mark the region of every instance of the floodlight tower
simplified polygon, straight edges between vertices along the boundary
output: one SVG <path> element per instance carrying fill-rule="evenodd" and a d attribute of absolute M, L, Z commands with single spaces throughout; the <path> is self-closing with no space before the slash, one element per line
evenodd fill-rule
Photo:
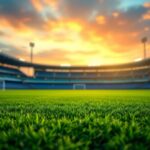
<path fill-rule="evenodd" d="M 146 42 L 149 40 L 147 39 L 149 38 L 145 37 L 143 38 L 142 38 L 141 42 L 143 43 L 144 47 L 144 59 L 146 59 Z"/>
<path fill-rule="evenodd" d="M 29 45 L 31 49 L 31 55 L 30 53 L 31 63 L 33 63 L 33 49 L 35 45 L 35 43 L 31 42 L 30 41 Z"/>

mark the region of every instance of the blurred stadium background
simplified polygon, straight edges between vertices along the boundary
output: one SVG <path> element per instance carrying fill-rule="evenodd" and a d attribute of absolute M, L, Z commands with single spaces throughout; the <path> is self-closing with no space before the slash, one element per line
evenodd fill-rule
<path fill-rule="evenodd" d="M 1 52 L 0 55 L 0 88 L 3 89 L 150 89 L 150 58 L 145 59 L 135 62 L 123 64 L 115 65 L 91 66 L 63 66 L 45 65 L 36 63 L 23 61 L 8 55 Z M 28 70 L 28 73 L 25 73 L 24 70 Z"/>

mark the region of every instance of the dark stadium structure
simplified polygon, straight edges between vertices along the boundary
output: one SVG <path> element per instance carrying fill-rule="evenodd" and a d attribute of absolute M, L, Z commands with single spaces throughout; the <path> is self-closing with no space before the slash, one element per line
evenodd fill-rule
<path fill-rule="evenodd" d="M 74 66 L 66 67 L 50 65 L 44 65 L 26 62 L 20 60 L 16 58 L 10 56 L 0 52 L 0 88 L 3 89 L 150 89 L 150 59 L 146 59 L 141 61 L 124 64 L 116 65 L 110 65 L 93 67 L 83 66 Z M 20 70 L 23 68 L 32 68 L 34 72 L 34 76 L 28 76 Z"/>

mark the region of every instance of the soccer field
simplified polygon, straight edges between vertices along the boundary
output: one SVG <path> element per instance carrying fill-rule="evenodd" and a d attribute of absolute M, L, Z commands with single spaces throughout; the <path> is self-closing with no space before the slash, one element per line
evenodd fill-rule
<path fill-rule="evenodd" d="M 104 90 L 86 91 L 88 90 L 80 91 L 55 91 L 57 90 L 43 91 L 39 90 L 35 91 L 23 90 L 25 91 L 0 91 L 0 149 L 21 150 L 39 150 L 43 149 L 66 150 L 74 149 L 77 150 L 98 149 L 107 150 L 111 149 L 122 150 L 146 150 L 150 149 L 150 90 L 130 90 L 132 91 L 124 90 Z"/>

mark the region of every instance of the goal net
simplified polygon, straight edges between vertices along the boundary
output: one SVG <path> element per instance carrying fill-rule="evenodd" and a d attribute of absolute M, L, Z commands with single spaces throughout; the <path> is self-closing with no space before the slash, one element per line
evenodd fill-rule
<path fill-rule="evenodd" d="M 4 80 L 0 80 L 0 90 L 5 90 L 6 89 L 6 85 Z"/>
<path fill-rule="evenodd" d="M 86 85 L 84 84 L 74 84 L 73 87 L 73 89 L 86 89 Z"/>

